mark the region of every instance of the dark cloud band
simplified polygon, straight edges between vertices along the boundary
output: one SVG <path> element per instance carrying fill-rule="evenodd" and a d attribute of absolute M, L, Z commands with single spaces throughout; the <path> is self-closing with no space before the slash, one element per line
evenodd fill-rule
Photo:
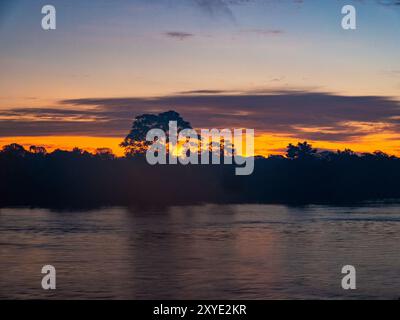
<path fill-rule="evenodd" d="M 344 141 L 372 133 L 389 132 L 400 133 L 400 105 L 398 101 L 386 97 L 370 96 L 345 96 L 323 93 L 290 91 L 276 92 L 265 92 L 233 94 L 215 90 L 195 90 L 190 92 L 167 96 L 144 98 L 131 97 L 125 98 L 96 98 L 65 100 L 60 102 L 61 106 L 57 108 L 26 108 L 3 110 L 0 114 L 0 136 L 45 135 L 81 135 L 104 136 L 123 136 L 129 129 L 134 116 L 144 113 L 156 113 L 169 110 L 176 110 L 196 128 L 224 128 L 243 127 L 256 129 L 256 131 L 290 135 L 297 138 L 314 140 L 335 141 Z"/>

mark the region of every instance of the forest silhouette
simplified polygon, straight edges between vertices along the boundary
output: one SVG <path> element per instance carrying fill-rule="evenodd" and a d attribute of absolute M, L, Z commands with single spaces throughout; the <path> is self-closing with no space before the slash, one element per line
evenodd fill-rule
<path fill-rule="evenodd" d="M 174 111 L 156 115 L 139 115 L 134 121 L 130 132 L 121 144 L 127 154 L 123 157 L 115 157 L 108 148 L 98 149 L 95 154 L 76 148 L 71 151 L 58 150 L 48 153 L 43 146 L 31 146 L 28 150 L 17 144 L 5 145 L 0 152 L 0 206 L 21 206 L 63 208 L 93 208 L 103 206 L 179 205 L 205 203 L 264 203 L 309 204 L 314 203 L 343 204 L 400 198 L 400 158 L 379 151 L 359 154 L 347 149 L 343 151 L 319 151 L 306 142 L 300 142 L 296 145 L 289 145 L 285 156 L 256 157 L 254 174 L 247 176 L 236 176 L 234 165 L 160 165 L 152 166 L 147 163 L 144 154 L 148 144 L 143 143 L 143 133 L 150 129 L 165 126 L 171 118 L 177 120 L 184 126 L 189 127 L 190 123 L 186 122 Z"/>

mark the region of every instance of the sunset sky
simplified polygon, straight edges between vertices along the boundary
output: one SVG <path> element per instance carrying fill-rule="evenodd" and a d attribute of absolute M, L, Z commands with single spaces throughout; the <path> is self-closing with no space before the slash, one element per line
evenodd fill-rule
<path fill-rule="evenodd" d="M 16 142 L 29 146 L 33 144 L 45 146 L 50 149 L 79 147 L 91 150 L 100 147 L 110 147 L 118 154 L 123 154 L 118 145 L 129 131 L 133 118 L 139 114 L 175 110 L 196 128 L 254 128 L 256 132 L 256 153 L 266 155 L 282 152 L 288 143 L 306 140 L 323 149 L 349 148 L 361 152 L 380 150 L 400 156 L 400 2 L 396 0 L 323 1 L 305 0 L 96 0 L 1 0 L 0 6 L 0 145 Z M 47 4 L 55 5 L 57 12 L 57 30 L 45 31 L 41 29 L 41 7 Z M 341 26 L 341 7 L 351 3 L 357 8 L 357 30 L 343 30 Z"/>

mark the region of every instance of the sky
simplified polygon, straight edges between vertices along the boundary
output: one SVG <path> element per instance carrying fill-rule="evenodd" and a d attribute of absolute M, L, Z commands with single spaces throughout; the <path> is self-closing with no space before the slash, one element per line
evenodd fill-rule
<path fill-rule="evenodd" d="M 193 0 L 0 0 L 0 145 L 15 142 L 25 145 L 43 145 L 50 149 L 80 147 L 90 151 L 100 147 L 110 147 L 118 154 L 123 154 L 118 145 L 129 131 L 133 119 L 140 114 L 176 110 L 196 128 L 250 128 L 256 130 L 256 153 L 265 155 L 283 152 L 288 143 L 307 140 L 319 148 L 332 150 L 350 148 L 359 152 L 383 151 L 400 156 L 400 38 L 400 0 L 341 1 L 337 0 Z M 57 30 L 44 31 L 41 27 L 41 7 L 51 3 L 57 11 Z M 349 3 L 357 9 L 357 30 L 343 30 L 341 8 Z"/>

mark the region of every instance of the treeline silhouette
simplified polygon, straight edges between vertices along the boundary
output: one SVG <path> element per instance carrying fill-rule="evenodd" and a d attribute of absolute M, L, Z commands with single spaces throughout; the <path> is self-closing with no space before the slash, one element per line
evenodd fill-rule
<path fill-rule="evenodd" d="M 319 152 L 306 142 L 296 145 L 289 145 L 285 156 L 256 157 L 254 174 L 247 176 L 236 176 L 234 165 L 162 165 L 150 166 L 142 155 L 117 158 L 107 149 L 98 149 L 95 155 L 79 149 L 71 151 L 57 150 L 48 154 L 44 148 L 32 146 L 28 151 L 18 144 L 6 145 L 0 152 L 0 206 L 33 206 L 63 208 L 88 208 L 104 206 L 157 205 L 172 205 L 206 203 L 279 203 L 294 204 L 327 203 L 333 204 L 350 203 L 368 200 L 400 199 L 400 158 L 380 152 L 369 154 L 357 154 L 349 150 L 334 152 Z"/>

